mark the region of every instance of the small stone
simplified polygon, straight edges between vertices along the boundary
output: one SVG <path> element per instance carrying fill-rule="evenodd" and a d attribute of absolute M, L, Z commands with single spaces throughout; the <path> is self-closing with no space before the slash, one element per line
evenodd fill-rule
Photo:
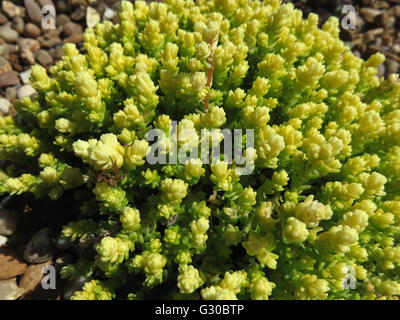
<path fill-rule="evenodd" d="M 116 12 L 110 8 L 108 7 L 107 6 L 104 12 L 103 19 L 107 20 L 111 20 L 116 16 Z"/>
<path fill-rule="evenodd" d="M 8 48 L 8 46 L 3 44 L 0 44 L 0 56 L 7 58 L 9 53 Z"/>
<path fill-rule="evenodd" d="M 38 39 L 42 48 L 47 48 L 45 49 L 51 48 L 60 43 L 61 43 L 61 39 L 57 38 L 45 38 L 39 37 Z"/>
<path fill-rule="evenodd" d="M 388 74 L 399 73 L 400 69 L 399 70 L 400 63 L 392 59 L 387 59 L 386 64 L 387 72 Z"/>
<path fill-rule="evenodd" d="M 9 236 L 15 233 L 17 229 L 18 225 L 18 217 L 17 212 L 5 209 L 0 209 L 0 235 Z"/>
<path fill-rule="evenodd" d="M 45 228 L 40 230 L 31 238 L 26 247 L 24 251 L 24 258 L 27 262 L 31 263 L 38 264 L 45 262 L 51 259 L 54 255 L 54 246 L 52 242 L 51 237 L 52 230 L 49 228 Z"/>
<path fill-rule="evenodd" d="M 55 7 L 55 5 L 53 1 L 51 0 L 37 0 L 37 1 L 39 5 L 39 6 L 43 8 L 44 6 L 49 5 Z"/>
<path fill-rule="evenodd" d="M 25 7 L 27 11 L 27 14 L 31 21 L 37 25 L 41 27 L 43 16 L 41 9 L 37 3 L 33 0 L 24 0 Z"/>
<path fill-rule="evenodd" d="M 24 273 L 27 268 L 27 264 L 22 261 L 16 252 L 5 248 L 0 249 L 0 280 L 9 279 L 20 275 Z"/>
<path fill-rule="evenodd" d="M 86 0 L 68 0 L 69 5 L 72 6 L 82 5 L 86 5 Z"/>
<path fill-rule="evenodd" d="M 64 43 L 75 43 L 75 44 L 79 43 L 83 41 L 83 35 L 81 34 L 75 34 L 77 35 L 73 35 L 65 39 L 64 38 Z"/>
<path fill-rule="evenodd" d="M 6 16 L 4 14 L 0 13 L 0 24 L 6 24 L 4 23 L 8 22 L 8 20 Z"/>
<path fill-rule="evenodd" d="M 4 236 L 0 236 L 0 248 L 4 247 L 7 243 L 8 239 L 8 238 Z"/>
<path fill-rule="evenodd" d="M 21 82 L 20 81 L 18 73 L 14 71 L 8 71 L 10 72 L 6 72 L 0 75 L 0 88 L 17 85 Z"/>
<path fill-rule="evenodd" d="M 53 58 L 57 60 L 61 59 L 64 54 L 62 45 L 57 45 L 56 47 L 55 45 L 54 51 Z"/>
<path fill-rule="evenodd" d="M 393 39 L 391 35 L 387 33 L 386 33 L 384 34 L 383 34 L 381 38 L 382 38 L 383 44 L 385 46 L 392 46 L 393 42 Z"/>
<path fill-rule="evenodd" d="M 67 38 L 68 37 L 78 34 L 82 34 L 82 29 L 81 25 L 78 24 L 73 22 L 69 22 L 64 25 L 64 32 Z"/>
<path fill-rule="evenodd" d="M 18 32 L 20 34 L 22 34 L 24 30 L 24 21 L 22 17 L 18 16 L 17 16 L 13 18 L 12 24 L 12 28 Z"/>
<path fill-rule="evenodd" d="M 24 289 L 18 287 L 16 282 L 16 278 L 5 280 L 0 281 L 0 300 L 15 300 L 19 298 L 24 293 Z"/>
<path fill-rule="evenodd" d="M 34 88 L 31 85 L 27 84 L 28 85 L 24 85 L 19 88 L 18 91 L 17 95 L 18 99 L 21 99 L 25 97 L 29 97 L 35 94 L 36 94 L 36 92 Z"/>
<path fill-rule="evenodd" d="M 20 51 L 20 56 L 23 62 L 27 65 L 33 65 L 35 62 L 35 58 L 33 52 L 28 49 L 24 49 Z"/>
<path fill-rule="evenodd" d="M 374 18 L 374 23 L 376 27 L 385 27 L 386 24 L 388 20 L 388 16 L 386 12 L 383 12 Z"/>
<path fill-rule="evenodd" d="M 38 41 L 34 39 L 26 38 L 21 38 L 17 42 L 21 50 L 25 49 L 29 49 L 30 51 L 35 52 L 40 49 L 40 45 Z"/>
<path fill-rule="evenodd" d="M 10 1 L 3 1 L 2 4 L 2 11 L 11 19 L 16 16 L 22 16 L 22 13 L 21 8 L 17 6 Z"/>
<path fill-rule="evenodd" d="M 41 32 L 40 28 L 35 25 L 36 24 L 29 23 L 25 25 L 23 33 L 25 34 L 23 35 L 29 38 L 37 38 L 39 35 L 40 37 Z"/>
<path fill-rule="evenodd" d="M 0 27 L 0 38 L 4 39 L 7 42 L 14 42 L 18 39 L 19 35 L 18 32 L 11 28 L 11 23 L 6 23 L 6 24 Z"/>
<path fill-rule="evenodd" d="M 19 287 L 23 288 L 24 294 L 27 294 L 34 290 L 40 283 L 45 273 L 48 273 L 43 269 L 47 266 L 52 264 L 51 260 L 46 262 L 34 265 L 30 265 L 23 274 L 19 283 Z"/>
<path fill-rule="evenodd" d="M 342 29 L 340 35 L 341 39 L 344 41 L 352 41 L 355 37 L 354 31 L 349 29 Z"/>
<path fill-rule="evenodd" d="M 70 10 L 70 8 L 66 1 L 60 0 L 58 1 L 57 2 L 57 12 L 62 13 L 68 13 Z"/>
<path fill-rule="evenodd" d="M 35 53 L 35 57 L 36 59 L 41 65 L 45 66 L 49 65 L 53 63 L 53 59 L 49 53 L 47 53 L 49 52 L 44 50 L 40 50 L 36 52 Z"/>
<path fill-rule="evenodd" d="M 92 28 L 96 26 L 101 21 L 101 17 L 99 13 L 95 9 L 91 7 L 87 7 L 86 14 L 86 21 L 87 27 Z"/>
<path fill-rule="evenodd" d="M 66 15 L 65 14 L 61 14 L 56 17 L 56 26 L 58 27 L 62 27 L 69 22 L 70 22 L 70 18 Z"/>
<path fill-rule="evenodd" d="M 80 5 L 71 15 L 71 19 L 75 21 L 81 21 L 85 16 L 86 10 L 84 5 Z"/>
<path fill-rule="evenodd" d="M 29 84 L 31 83 L 30 79 L 31 71 L 29 68 L 28 70 L 26 70 L 20 73 L 20 77 L 23 83 L 25 84 Z"/>
<path fill-rule="evenodd" d="M 381 10 L 373 9 L 365 7 L 363 9 L 362 7 L 360 11 L 363 16 L 368 23 L 372 23 L 377 16 L 381 14 L 382 14 L 382 12 Z"/>
<path fill-rule="evenodd" d="M 390 15 L 393 15 L 397 17 L 400 17 L 400 5 L 397 5 L 392 7 L 388 10 L 388 14 Z"/>
<path fill-rule="evenodd" d="M 395 27 L 396 22 L 396 18 L 393 16 L 389 16 L 384 26 L 387 29 L 391 29 Z"/>
<path fill-rule="evenodd" d="M 9 111 L 9 107 L 10 109 L 11 104 L 9 100 L 4 98 L 0 98 L 0 111 L 4 113 L 8 113 Z"/>
<path fill-rule="evenodd" d="M 7 89 L 6 87 L 5 95 L 6 99 L 11 102 L 15 101 L 17 96 L 17 91 L 16 87 L 8 87 Z"/>
<path fill-rule="evenodd" d="M 0 57 L 0 74 L 3 74 L 5 72 L 12 71 L 12 68 L 10 64 L 7 60 L 2 57 Z"/>

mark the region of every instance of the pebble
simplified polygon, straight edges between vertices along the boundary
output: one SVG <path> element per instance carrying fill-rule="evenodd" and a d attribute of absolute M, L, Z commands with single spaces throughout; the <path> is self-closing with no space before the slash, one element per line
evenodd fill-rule
<path fill-rule="evenodd" d="M 0 56 L 5 57 L 7 57 L 9 52 L 8 50 L 8 46 L 3 44 L 0 44 Z"/>
<path fill-rule="evenodd" d="M 44 66 L 45 66 L 49 65 L 53 63 L 53 59 L 49 53 L 45 50 L 39 50 L 35 52 L 35 57 L 37 61 L 37 62 Z"/>
<path fill-rule="evenodd" d="M 40 7 L 45 7 L 43 6 L 49 5 L 55 7 L 54 2 L 51 0 L 37 0 L 38 3 Z"/>
<path fill-rule="evenodd" d="M 87 27 L 92 28 L 96 26 L 101 21 L 101 17 L 99 13 L 93 8 L 88 6 L 86 10 L 86 23 Z"/>
<path fill-rule="evenodd" d="M 8 22 L 8 20 L 6 16 L 4 14 L 0 13 L 0 24 L 6 24 L 4 23 Z"/>
<path fill-rule="evenodd" d="M 103 19 L 108 20 L 112 20 L 116 14 L 116 12 L 110 8 L 108 7 L 107 6 L 104 12 Z"/>
<path fill-rule="evenodd" d="M 20 82 L 19 76 L 17 72 L 13 71 L 9 71 L 0 75 L 0 88 L 16 85 L 18 85 Z"/>
<path fill-rule="evenodd" d="M 21 86 L 18 90 L 17 96 L 19 100 L 25 97 L 29 97 L 35 94 L 36 94 L 36 92 L 34 88 L 29 84 L 28 84 Z"/>
<path fill-rule="evenodd" d="M 73 35 L 65 39 L 64 38 L 64 43 L 74 43 L 76 44 L 81 42 L 85 39 L 83 39 L 83 35 L 81 34 L 75 34 L 77 35 Z"/>
<path fill-rule="evenodd" d="M 10 279 L 23 274 L 27 268 L 27 264 L 21 260 L 16 252 L 4 248 L 0 250 L 0 280 Z"/>
<path fill-rule="evenodd" d="M 52 261 L 46 261 L 48 262 L 28 266 L 28 267 L 22 276 L 20 281 L 19 282 L 19 287 L 23 288 L 24 294 L 27 294 L 34 290 L 40 283 L 45 273 L 43 272 L 43 268 L 48 265 L 52 265 Z"/>
<path fill-rule="evenodd" d="M 383 11 L 379 10 L 365 7 L 363 8 L 361 8 L 360 12 L 364 17 L 367 22 L 372 23 L 377 16 L 383 13 L 381 12 Z"/>
<path fill-rule="evenodd" d="M 388 74 L 399 73 L 400 69 L 399 70 L 400 63 L 392 59 L 387 59 L 386 64 Z"/>
<path fill-rule="evenodd" d="M 41 32 L 40 28 L 35 25 L 36 24 L 29 23 L 27 24 L 26 24 L 23 32 L 24 36 L 28 37 L 29 38 L 37 38 L 39 35 L 40 37 Z"/>
<path fill-rule="evenodd" d="M 53 58 L 57 60 L 62 58 L 62 57 L 64 54 L 63 50 L 63 46 L 61 45 L 57 45 L 54 49 L 54 53 Z"/>
<path fill-rule="evenodd" d="M 10 101 L 9 100 L 4 98 L 0 98 L 0 111 L 4 113 L 8 113 L 9 109 L 11 105 Z"/>
<path fill-rule="evenodd" d="M 82 34 L 82 29 L 81 25 L 78 24 L 73 22 L 69 22 L 64 25 L 64 32 L 67 37 L 74 36 L 72 35 Z"/>
<path fill-rule="evenodd" d="M 33 65 L 35 62 L 35 58 L 33 52 L 28 49 L 24 49 L 20 51 L 20 56 L 23 62 L 28 65 Z"/>
<path fill-rule="evenodd" d="M 38 41 L 34 39 L 26 38 L 20 38 L 17 42 L 21 50 L 26 49 L 28 49 L 34 52 L 40 49 L 40 45 Z"/>
<path fill-rule="evenodd" d="M 24 30 L 24 21 L 22 17 L 18 16 L 17 16 L 13 18 L 12 24 L 12 28 L 18 32 L 20 34 L 22 34 Z"/>
<path fill-rule="evenodd" d="M 17 6 L 10 1 L 3 1 L 2 4 L 2 11 L 11 19 L 16 16 L 22 16 L 22 11 L 20 7 L 18 6 Z"/>
<path fill-rule="evenodd" d="M 51 259 L 54 255 L 54 246 L 52 242 L 51 237 L 52 230 L 49 228 L 45 228 L 40 230 L 31 238 L 26 247 L 23 255 L 25 260 L 30 263 L 39 264 L 47 261 Z"/>
<path fill-rule="evenodd" d="M 8 238 L 4 236 L 0 236 L 0 248 L 4 247 L 7 243 L 8 239 Z"/>
<path fill-rule="evenodd" d="M 64 13 L 68 13 L 70 10 L 70 8 L 66 1 L 62 0 L 58 0 L 60 1 L 57 1 L 57 12 Z"/>
<path fill-rule="evenodd" d="M 15 300 L 22 296 L 25 290 L 19 287 L 18 287 L 16 282 L 16 278 L 5 280 L 0 281 L 0 300 Z"/>
<path fill-rule="evenodd" d="M 10 210 L 4 209 L 0 209 L 0 235 L 7 236 L 9 236 L 15 233 L 17 229 L 18 225 L 18 217 L 17 212 Z"/>
<path fill-rule="evenodd" d="M 10 22 L 0 27 L 0 38 L 4 39 L 7 42 L 14 42 L 18 39 L 19 35 L 18 32 L 11 28 L 11 24 Z"/>
<path fill-rule="evenodd" d="M 29 84 L 31 83 L 30 78 L 31 72 L 29 68 L 28 70 L 26 70 L 20 73 L 20 77 L 23 83 L 25 84 Z"/>
<path fill-rule="evenodd" d="M 84 5 L 80 5 L 71 15 L 71 19 L 75 21 L 81 21 L 85 16 L 86 10 Z"/>
<path fill-rule="evenodd" d="M 70 18 L 66 15 L 65 14 L 61 14 L 56 17 L 56 26 L 58 27 L 62 27 L 69 22 L 70 22 Z"/>
<path fill-rule="evenodd" d="M 37 3 L 33 0 L 24 0 L 25 7 L 27 11 L 27 14 L 31 21 L 36 24 L 36 25 L 41 26 L 43 17 L 41 9 Z"/>
<path fill-rule="evenodd" d="M 8 71 L 12 71 L 12 68 L 10 64 L 7 60 L 0 56 L 0 74 L 1 74 Z"/>
<path fill-rule="evenodd" d="M 7 100 L 12 102 L 16 99 L 17 95 L 17 91 L 16 87 L 7 87 L 5 92 L 5 96 Z"/>

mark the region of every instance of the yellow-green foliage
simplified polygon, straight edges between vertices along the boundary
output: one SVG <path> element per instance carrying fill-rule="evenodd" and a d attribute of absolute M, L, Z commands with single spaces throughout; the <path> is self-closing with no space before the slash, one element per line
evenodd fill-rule
<path fill-rule="evenodd" d="M 41 66 L 32 67 L 32 83 L 38 94 L 36 98 L 25 98 L 15 103 L 20 118 L 0 117 L 0 158 L 8 165 L 0 176 L 0 192 L 14 194 L 30 192 L 38 197 L 62 198 L 65 190 L 73 189 L 82 203 L 80 220 L 71 222 L 61 231 L 81 248 L 82 254 L 77 263 L 63 268 L 62 276 L 73 279 L 89 269 L 93 277 L 73 299 L 149 298 L 260 299 L 360 299 L 394 298 L 400 294 L 400 84 L 397 74 L 385 79 L 377 77 L 377 68 L 385 59 L 378 53 L 365 61 L 353 55 L 339 38 L 338 20 L 332 17 L 319 29 L 317 15 L 311 13 L 304 20 L 300 11 L 277 0 L 252 1 L 242 0 L 168 0 L 164 3 L 122 2 L 118 25 L 107 21 L 85 32 L 85 54 L 80 54 L 73 44 L 65 44 L 63 59 L 51 68 L 49 77 Z M 178 120 L 178 133 L 178 145 L 198 146 L 203 139 L 221 142 L 223 129 L 254 129 L 255 144 L 244 151 L 245 159 L 253 159 L 252 175 L 241 175 L 237 165 L 220 160 L 208 166 L 197 158 L 182 164 L 151 165 L 145 160 L 151 148 L 145 133 L 155 128 L 164 133 L 159 141 L 165 153 L 170 149 L 169 125 Z M 355 288 L 345 287 L 354 270 Z M 215 129 L 210 136 L 202 137 L 201 129 Z M 96 250 L 88 252 L 81 245 L 87 241 Z M 120 296 L 128 284 L 130 295 Z"/>

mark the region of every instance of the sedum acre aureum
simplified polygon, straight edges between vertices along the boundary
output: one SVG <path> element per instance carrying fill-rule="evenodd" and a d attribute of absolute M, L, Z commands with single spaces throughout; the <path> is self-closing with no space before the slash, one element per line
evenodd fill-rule
<path fill-rule="evenodd" d="M 39 95 L 18 101 L 15 106 L 20 118 L 0 117 L 0 157 L 8 165 L 0 177 L 0 192 L 14 194 L 30 192 L 38 197 L 62 198 L 64 191 L 72 189 L 81 205 L 81 218 L 66 225 L 61 232 L 75 242 L 82 254 L 77 263 L 63 268 L 62 276 L 71 280 L 87 273 L 92 277 L 72 299 L 148 298 L 205 299 L 393 299 L 400 294 L 400 85 L 397 74 L 385 79 L 377 77 L 377 68 L 385 59 L 380 53 L 365 61 L 354 56 L 339 38 L 338 20 L 332 17 L 319 29 L 317 15 L 311 14 L 303 20 L 301 12 L 277 0 L 252 1 L 242 0 L 185 1 L 168 0 L 164 3 L 122 2 L 118 24 L 105 22 L 85 32 L 85 54 L 80 54 L 73 44 L 65 44 L 63 59 L 50 69 L 50 77 L 40 65 L 32 68 L 32 82 Z M 243 140 L 244 156 L 251 161 L 252 174 L 241 174 L 238 163 L 221 160 L 210 164 L 197 159 L 175 164 L 150 164 L 146 157 L 152 150 L 146 134 L 154 127 L 164 134 L 158 139 L 165 154 L 171 147 L 169 127 L 176 120 L 179 135 L 177 145 L 195 147 L 204 139 L 221 142 L 223 129 L 254 129 L 254 146 L 249 148 Z M 214 129 L 211 136 L 202 137 L 202 129 Z"/>

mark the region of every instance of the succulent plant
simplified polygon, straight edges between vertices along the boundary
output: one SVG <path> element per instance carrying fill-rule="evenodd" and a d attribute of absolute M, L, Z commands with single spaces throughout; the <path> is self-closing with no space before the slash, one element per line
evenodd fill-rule
<path fill-rule="evenodd" d="M 81 206 L 80 219 L 71 221 L 61 232 L 81 250 L 78 261 L 61 269 L 62 277 L 75 280 L 83 275 L 91 277 L 71 299 L 151 298 L 188 299 L 392 299 L 400 294 L 400 83 L 397 74 L 386 79 L 377 77 L 377 68 L 384 60 L 383 54 L 375 54 L 365 61 L 353 55 L 339 38 L 339 21 L 332 17 L 319 28 L 317 15 L 311 14 L 306 18 L 290 4 L 281 4 L 279 0 L 250 1 L 244 0 L 168 0 L 164 3 L 122 2 L 118 25 L 107 21 L 84 33 L 86 53 L 81 54 L 73 44 L 65 44 L 63 59 L 50 69 L 50 77 L 40 65 L 32 67 L 31 76 L 37 96 L 16 101 L 17 116 L 0 118 L 0 157 L 7 165 L 0 175 L 0 192 L 14 194 L 28 192 L 50 201 L 62 198 L 66 190 L 72 190 Z M 229 141 L 227 133 L 236 130 L 245 132 L 237 142 L 244 152 L 231 160 L 224 152 L 207 163 L 207 155 Z M 250 171 L 244 173 L 239 157 Z M 179 147 L 179 160 L 172 161 Z"/>

